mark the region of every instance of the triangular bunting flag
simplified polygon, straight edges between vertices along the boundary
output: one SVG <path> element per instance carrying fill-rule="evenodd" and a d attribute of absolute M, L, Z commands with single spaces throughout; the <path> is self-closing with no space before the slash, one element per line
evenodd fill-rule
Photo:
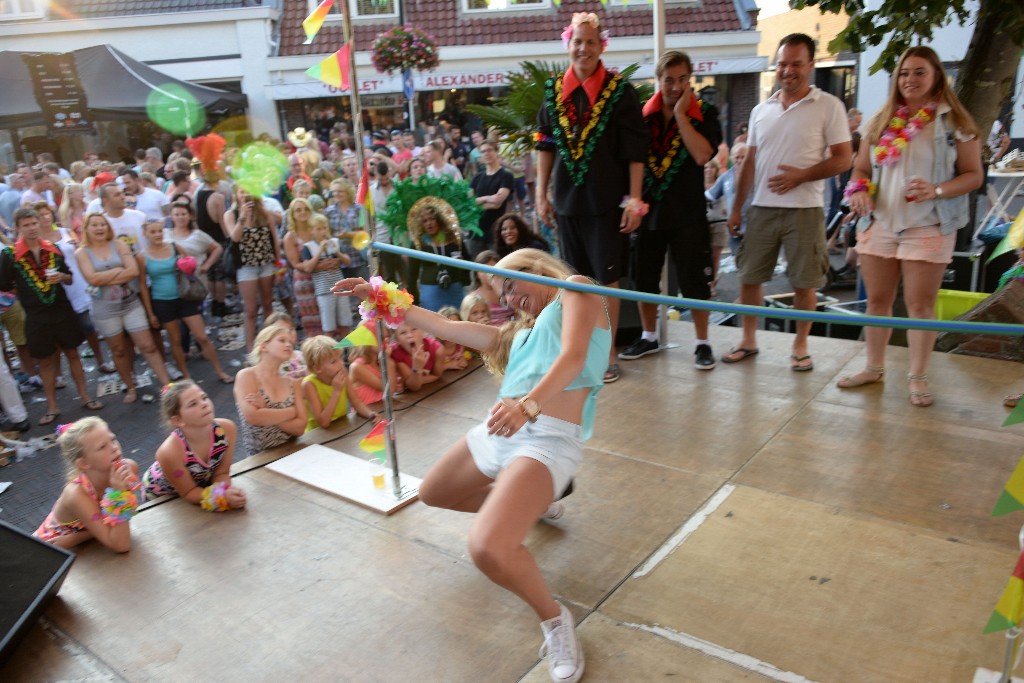
<path fill-rule="evenodd" d="M 1024 609 L 1024 553 L 1022 553 L 1018 560 L 1012 575 L 1007 584 L 985 628 L 984 633 L 989 633 L 1008 629 L 1020 625 L 1022 613 Z"/>
<path fill-rule="evenodd" d="M 336 344 L 333 348 L 345 348 L 361 346 L 377 346 L 377 341 L 376 337 L 372 331 L 360 324 L 348 335 Z"/>
<path fill-rule="evenodd" d="M 316 65 L 306 70 L 306 75 L 319 80 L 341 90 L 350 90 L 349 67 L 349 45 L 347 44 L 339 50 Z"/>
<path fill-rule="evenodd" d="M 997 516 L 1018 510 L 1024 509 L 1024 459 L 1023 457 L 1014 470 L 992 512 L 992 516 Z"/>
<path fill-rule="evenodd" d="M 372 454 L 378 454 L 386 451 L 385 434 L 385 430 L 387 426 L 387 421 L 381 421 L 372 429 L 366 437 L 360 441 L 359 446 L 362 450 Z"/>
<path fill-rule="evenodd" d="M 1024 422 L 1024 399 L 1018 403 L 1018 404 L 1009 414 L 1001 427 L 1005 427 Z"/>
<path fill-rule="evenodd" d="M 303 44 L 307 45 L 312 43 L 314 38 L 321 28 L 333 4 L 334 0 L 323 0 L 318 6 L 302 23 L 302 25 L 307 37 Z"/>

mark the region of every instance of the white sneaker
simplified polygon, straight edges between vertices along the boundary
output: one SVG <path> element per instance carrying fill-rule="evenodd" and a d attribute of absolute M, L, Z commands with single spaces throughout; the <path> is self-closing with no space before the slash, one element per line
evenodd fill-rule
<path fill-rule="evenodd" d="M 577 683 L 584 673 L 584 659 L 581 646 L 576 633 L 575 625 L 571 612 L 559 602 L 561 612 L 560 616 L 542 622 L 541 626 L 545 636 L 545 641 L 539 652 L 541 658 L 547 658 L 551 680 L 556 683 Z"/>
<path fill-rule="evenodd" d="M 563 503 L 556 501 L 551 503 L 547 509 L 542 515 L 540 519 L 545 520 L 557 520 L 563 516 L 565 509 Z"/>

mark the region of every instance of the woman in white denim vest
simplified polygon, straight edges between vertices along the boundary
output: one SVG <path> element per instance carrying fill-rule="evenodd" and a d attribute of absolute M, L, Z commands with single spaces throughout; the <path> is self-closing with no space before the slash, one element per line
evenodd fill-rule
<path fill-rule="evenodd" d="M 933 49 L 919 45 L 904 52 L 898 63 L 887 102 L 868 124 L 847 190 L 851 210 L 859 216 L 857 250 L 868 297 L 867 314 L 890 316 L 900 280 L 910 318 L 934 319 L 936 298 L 956 242 L 956 231 L 968 224 L 968 194 L 983 184 L 979 134 L 973 120 L 950 88 L 942 65 Z M 910 403 L 923 408 L 933 404 L 927 382 L 927 366 L 937 333 L 923 330 L 908 330 L 909 363 L 908 374 Z M 838 388 L 853 388 L 883 380 L 885 351 L 892 329 L 871 327 L 865 329 L 868 361 L 864 370 L 839 380 Z"/>

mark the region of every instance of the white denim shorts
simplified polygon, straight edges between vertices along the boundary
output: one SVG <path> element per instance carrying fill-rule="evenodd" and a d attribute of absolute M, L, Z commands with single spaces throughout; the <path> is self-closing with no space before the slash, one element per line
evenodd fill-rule
<path fill-rule="evenodd" d="M 263 278 L 272 277 L 275 273 L 276 265 L 272 262 L 261 266 L 240 266 L 236 272 L 236 282 L 255 281 Z"/>
<path fill-rule="evenodd" d="M 487 477 L 494 479 L 517 458 L 524 457 L 533 459 L 545 465 L 551 474 L 553 485 L 553 500 L 558 499 L 568 487 L 582 458 L 583 440 L 581 426 L 541 414 L 535 423 L 527 422 L 520 430 L 510 437 L 489 435 L 486 421 L 470 430 L 466 436 L 468 446 L 477 468 Z"/>

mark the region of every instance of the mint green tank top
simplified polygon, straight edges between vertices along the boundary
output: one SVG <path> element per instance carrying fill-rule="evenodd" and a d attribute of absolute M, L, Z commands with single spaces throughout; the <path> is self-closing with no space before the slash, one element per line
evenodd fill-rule
<path fill-rule="evenodd" d="M 532 329 L 519 330 L 512 342 L 508 363 L 499 393 L 502 398 L 520 397 L 530 392 L 548 371 L 561 351 L 562 315 L 561 289 L 552 302 L 540 312 Z M 611 342 L 611 330 L 595 327 L 590 337 L 584 369 L 564 390 L 590 388 L 583 410 L 582 435 L 584 440 L 588 440 L 592 435 L 597 393 L 604 386 L 603 377 L 607 368 Z M 608 315 L 605 301 L 606 320 Z"/>

